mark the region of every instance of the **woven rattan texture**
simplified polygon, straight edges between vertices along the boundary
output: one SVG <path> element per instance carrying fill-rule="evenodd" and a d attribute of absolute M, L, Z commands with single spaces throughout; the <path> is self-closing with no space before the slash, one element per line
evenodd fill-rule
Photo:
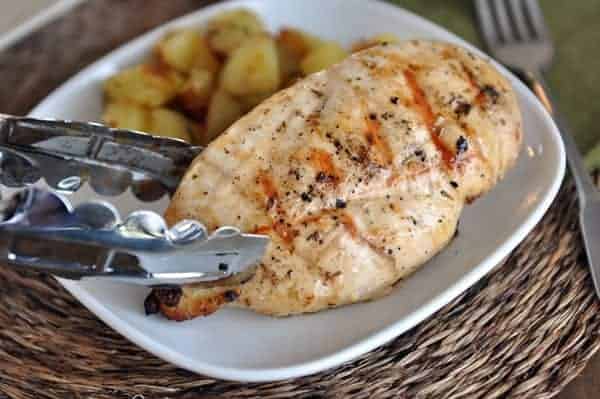
<path fill-rule="evenodd" d="M 267 384 L 244 384 L 220 381 L 192 374 L 165 363 L 133 345 L 107 327 L 69 295 L 51 278 L 31 278 L 0 266 L 0 398 L 131 398 L 141 394 L 146 398 L 263 397 L 267 398 L 312 397 L 358 398 L 379 397 L 466 398 L 499 397 L 550 398 L 577 375 L 600 346 L 600 306 L 595 298 L 577 230 L 577 210 L 573 188 L 567 184 L 540 224 L 498 269 L 429 319 L 387 345 L 333 370 L 312 376 Z M 121 43 L 166 20 L 205 5 L 205 1 L 179 0 L 91 0 L 0 55 L 0 102 L 2 111 L 23 114 L 55 87 L 78 70 Z"/>

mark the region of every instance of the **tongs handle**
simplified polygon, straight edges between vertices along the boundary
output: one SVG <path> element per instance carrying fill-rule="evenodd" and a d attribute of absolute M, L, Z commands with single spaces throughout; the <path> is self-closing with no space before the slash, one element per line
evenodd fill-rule
<path fill-rule="evenodd" d="M 62 177 L 60 172 L 78 176 L 82 180 L 106 170 L 100 178 L 105 185 L 113 184 L 111 175 L 124 179 L 118 172 L 125 170 L 127 183 L 145 178 L 160 182 L 169 192 L 174 191 L 189 164 L 202 149 L 177 139 L 158 137 L 130 130 L 111 128 L 97 123 L 38 119 L 0 114 L 0 155 L 3 155 L 0 182 L 5 185 L 15 187 L 22 187 L 44 177 L 49 184 Z M 62 180 L 63 187 L 57 182 L 54 188 L 61 189 L 67 188 Z M 6 162 L 9 157 L 12 163 Z"/>

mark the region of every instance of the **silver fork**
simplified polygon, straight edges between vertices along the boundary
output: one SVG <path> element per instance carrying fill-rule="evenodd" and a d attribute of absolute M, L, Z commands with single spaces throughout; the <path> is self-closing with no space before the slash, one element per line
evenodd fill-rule
<path fill-rule="evenodd" d="M 475 0 L 475 6 L 483 38 L 492 56 L 524 77 L 532 90 L 545 107 L 552 115 L 559 129 L 565 146 L 568 162 L 577 190 L 580 208 L 580 227 L 593 280 L 597 295 L 600 297 L 600 194 L 593 182 L 584 165 L 583 160 L 566 120 L 556 109 L 543 75 L 551 65 L 554 52 L 554 47 L 537 0 Z"/>

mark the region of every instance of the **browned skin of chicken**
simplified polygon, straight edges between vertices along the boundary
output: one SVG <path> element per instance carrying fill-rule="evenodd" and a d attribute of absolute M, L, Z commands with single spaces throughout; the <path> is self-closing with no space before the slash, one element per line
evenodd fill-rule
<path fill-rule="evenodd" d="M 186 217 L 203 221 L 210 230 L 226 224 L 270 236 L 271 241 L 254 277 L 242 285 L 207 289 L 191 286 L 183 287 L 177 301 L 159 301 L 158 308 L 169 318 L 181 320 L 211 313 L 226 304 L 251 309 L 261 313 L 279 316 L 309 312 L 371 299 L 387 294 L 396 282 L 410 274 L 446 246 L 454 234 L 463 205 L 490 190 L 516 161 L 520 148 L 522 129 L 520 112 L 510 84 L 488 62 L 455 45 L 425 41 L 410 41 L 395 45 L 385 45 L 362 51 L 324 72 L 314 74 L 265 101 L 209 145 L 188 170 L 165 215 L 170 225 Z"/>

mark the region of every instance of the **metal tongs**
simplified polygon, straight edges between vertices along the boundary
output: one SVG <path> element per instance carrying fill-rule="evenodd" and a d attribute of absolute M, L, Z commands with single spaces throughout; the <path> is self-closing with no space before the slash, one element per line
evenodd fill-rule
<path fill-rule="evenodd" d="M 267 245 L 268 238 L 260 235 L 244 234 L 234 227 L 222 227 L 210 234 L 200 221 L 184 220 L 169 228 L 160 214 L 148 210 L 137 210 L 122 218 L 117 207 L 103 197 L 113 197 L 121 204 L 134 202 L 144 208 L 143 202 L 155 201 L 173 193 L 190 163 L 203 150 L 176 139 L 160 138 L 137 132 L 110 128 L 94 123 L 44 120 L 0 114 L 0 261 L 0 265 L 46 272 L 68 279 L 99 279 L 151 286 L 163 286 L 199 283 L 208 285 L 238 282 L 251 276 Z M 90 188 L 98 198 L 90 201 Z"/>

